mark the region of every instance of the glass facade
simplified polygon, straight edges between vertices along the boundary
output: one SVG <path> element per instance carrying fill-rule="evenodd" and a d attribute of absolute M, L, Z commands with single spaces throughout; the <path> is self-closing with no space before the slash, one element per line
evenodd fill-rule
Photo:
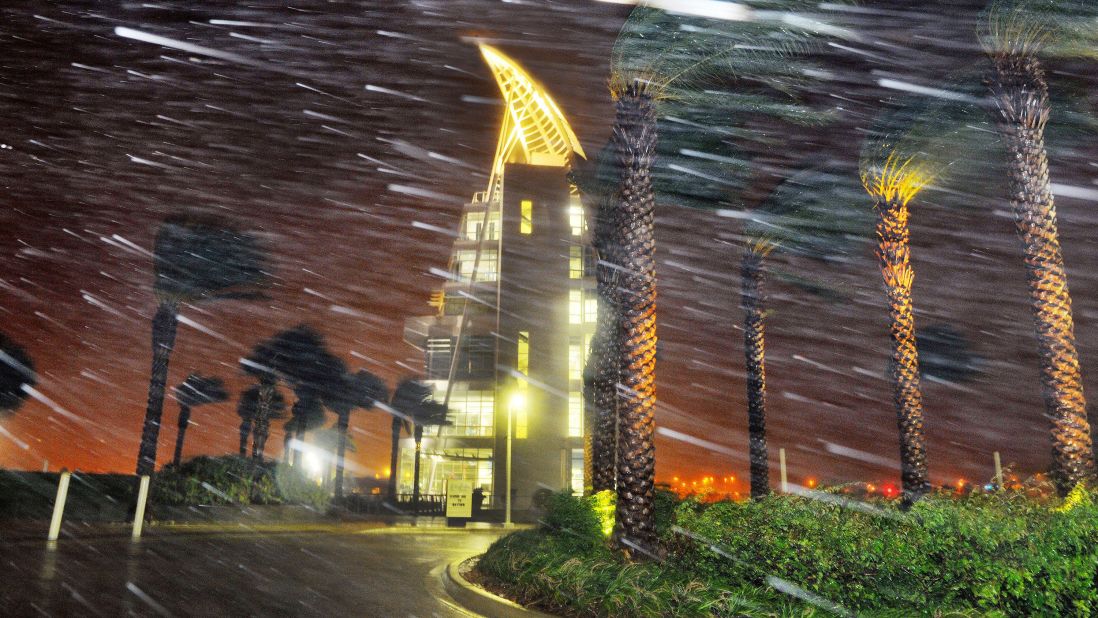
<path fill-rule="evenodd" d="M 473 275 L 474 267 L 476 267 L 476 282 L 483 282 L 496 281 L 498 277 L 498 252 L 494 249 L 481 249 L 480 263 L 476 263 L 477 249 L 460 249 L 453 252 L 452 263 L 452 273 L 459 282 L 468 283 Z"/>
<path fill-rule="evenodd" d="M 490 390 L 468 390 L 468 385 L 458 383 L 451 391 L 449 403 L 451 425 L 442 427 L 441 436 L 459 436 L 490 437 L 494 435 L 494 421 L 495 403 L 494 392 Z M 442 393 L 436 394 L 436 400 L 442 401 L 445 396 L 445 387 Z"/>
<path fill-rule="evenodd" d="M 481 230 L 485 223 L 485 213 L 472 212 L 467 214 L 463 217 L 462 228 L 462 239 L 469 240 L 475 241 L 480 239 Z M 483 240 L 488 240 L 492 241 L 499 240 L 500 212 L 496 210 L 487 211 L 487 228 Z"/>
<path fill-rule="evenodd" d="M 584 454 L 583 449 L 572 449 L 570 455 L 570 485 L 573 495 L 582 495 L 584 490 Z"/>

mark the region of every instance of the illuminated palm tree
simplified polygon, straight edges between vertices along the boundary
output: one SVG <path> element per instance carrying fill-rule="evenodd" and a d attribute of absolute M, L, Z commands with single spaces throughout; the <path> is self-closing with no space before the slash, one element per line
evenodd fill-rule
<path fill-rule="evenodd" d="M 994 64 L 994 72 L 988 82 L 998 113 L 999 127 L 1009 153 L 1009 185 L 1017 232 L 1021 240 L 1037 340 L 1043 398 L 1051 426 L 1053 449 L 1052 477 L 1060 493 L 1066 495 L 1077 483 L 1094 476 L 1095 462 L 1075 338 L 1071 301 L 1059 238 L 1057 217 L 1049 177 L 1045 130 L 1051 110 L 1048 86 L 1040 56 L 1047 44 L 1065 44 L 1062 27 L 1073 28 L 1094 20 L 1093 9 L 1080 2 L 1004 2 L 991 10 L 985 46 Z M 1078 9 L 1090 9 L 1089 20 L 1076 13 Z"/>
<path fill-rule="evenodd" d="M 402 429 L 407 433 L 411 433 L 410 415 L 405 410 L 431 398 L 432 393 L 429 387 L 414 379 L 405 379 L 399 383 L 393 394 L 389 404 L 392 416 L 391 427 L 391 439 L 390 472 L 388 482 L 389 499 L 395 504 L 397 493 L 397 473 L 399 450 L 399 440 Z"/>
<path fill-rule="evenodd" d="M 773 242 L 764 236 L 749 241 L 745 247 L 741 268 L 741 307 L 744 312 L 744 346 L 747 394 L 750 473 L 750 488 L 752 498 L 762 498 L 769 494 L 768 458 L 765 425 L 766 398 L 765 367 L 765 308 L 763 287 L 764 281 L 764 260 L 774 248 Z"/>
<path fill-rule="evenodd" d="M 612 136 L 617 172 L 612 213 L 606 217 L 609 227 L 604 242 L 616 260 L 618 337 L 617 344 L 619 380 L 617 404 L 617 540 L 622 547 L 650 555 L 656 544 L 654 509 L 656 312 L 653 163 L 658 142 L 658 107 L 702 108 L 712 115 L 729 114 L 749 107 L 755 112 L 777 108 L 769 101 L 754 99 L 751 104 L 726 89 L 733 80 L 746 77 L 786 90 L 790 86 L 779 84 L 797 72 L 788 57 L 804 48 L 804 36 L 785 27 L 747 18 L 752 9 L 737 4 L 745 13 L 745 21 L 693 18 L 644 7 L 634 9 L 616 41 L 611 66 L 611 88 L 616 110 Z M 808 5 L 794 0 L 784 3 L 790 7 Z"/>
<path fill-rule="evenodd" d="M 185 437 L 189 425 L 191 409 L 196 406 L 226 401 L 229 397 L 223 382 L 220 378 L 202 376 L 196 373 L 191 373 L 185 381 L 175 388 L 174 395 L 180 407 L 177 423 L 178 429 L 173 462 L 176 466 L 180 465 Z"/>
<path fill-rule="evenodd" d="M 255 237 L 234 229 L 220 220 L 195 214 L 168 218 L 159 229 L 154 245 L 155 292 L 159 303 L 152 324 L 152 358 L 148 400 L 137 460 L 137 475 L 148 475 L 154 472 L 169 362 L 174 345 L 178 322 L 178 312 L 181 304 L 214 299 L 256 297 L 255 287 L 265 279 L 263 257 Z"/>
<path fill-rule="evenodd" d="M 934 177 L 929 167 L 914 156 L 906 157 L 887 147 L 883 153 L 873 152 L 863 163 L 861 177 L 865 189 L 875 200 L 874 209 L 877 215 L 877 253 L 885 284 L 889 310 L 892 347 L 889 369 L 900 436 L 901 474 L 904 503 L 910 505 L 930 490 L 923 425 L 923 412 L 912 296 L 914 272 L 910 259 L 909 202 Z"/>
<path fill-rule="evenodd" d="M 37 381 L 33 362 L 26 350 L 2 333 L 0 333 L 0 414 L 5 414 L 13 412 L 21 406 L 27 395 L 26 387 L 34 387 Z"/>
<path fill-rule="evenodd" d="M 351 412 L 357 408 L 367 410 L 371 408 L 379 401 L 384 402 L 387 398 L 387 388 L 382 380 L 368 371 L 361 370 L 356 373 L 343 375 L 339 389 L 325 395 L 325 401 L 337 416 L 337 427 L 338 439 L 336 457 L 335 498 L 342 498 L 343 492 L 344 458 L 347 440 L 347 434 Z"/>

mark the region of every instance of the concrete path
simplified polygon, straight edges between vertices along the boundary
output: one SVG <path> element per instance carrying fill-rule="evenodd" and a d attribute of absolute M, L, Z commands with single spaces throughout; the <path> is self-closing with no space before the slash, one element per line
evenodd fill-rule
<path fill-rule="evenodd" d="M 328 526 L 267 526 L 245 530 L 233 526 L 159 527 L 136 544 L 129 541 L 127 529 L 64 538 L 51 550 L 44 540 L 6 540 L 0 551 L 0 616 L 158 616 L 390 616 L 443 617 L 472 615 L 456 606 L 442 589 L 440 574 L 449 562 L 484 551 L 502 532 L 498 530 L 450 530 L 443 528 L 395 528 L 364 524 L 339 524 Z"/>

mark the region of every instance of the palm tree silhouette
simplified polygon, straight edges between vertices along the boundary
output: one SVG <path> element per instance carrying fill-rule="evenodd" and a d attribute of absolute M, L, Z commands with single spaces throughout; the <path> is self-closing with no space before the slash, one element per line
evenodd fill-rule
<path fill-rule="evenodd" d="M 413 513 L 418 515 L 420 496 L 420 467 L 423 432 L 426 427 L 449 425 L 448 410 L 445 405 L 433 400 L 433 391 L 429 386 L 413 380 L 404 380 L 398 387 L 389 406 L 402 418 L 412 425 L 415 448 L 413 482 Z"/>
<path fill-rule="evenodd" d="M 325 396 L 325 401 L 337 416 L 337 427 L 338 439 L 336 457 L 335 498 L 343 498 L 344 459 L 350 415 L 354 409 L 359 408 L 366 410 L 371 408 L 379 401 L 384 402 L 388 396 L 386 385 L 380 378 L 365 370 L 360 370 L 355 373 L 342 375 L 341 388 Z"/>
<path fill-rule="evenodd" d="M 197 215 L 172 216 L 162 224 L 156 236 L 153 254 L 155 275 L 154 288 L 159 304 L 152 323 L 152 358 L 149 391 L 136 469 L 138 475 L 148 475 L 154 472 L 169 362 L 176 336 L 179 304 L 214 299 L 255 297 L 257 285 L 265 279 L 263 255 L 254 236 L 235 229 L 219 219 Z"/>
<path fill-rule="evenodd" d="M 191 409 L 196 406 L 220 402 L 228 400 L 228 395 L 223 382 L 220 378 L 203 376 L 193 372 L 173 391 L 180 408 L 178 419 L 178 430 L 174 453 L 173 462 L 176 466 L 180 465 L 186 432 L 189 425 Z"/>
<path fill-rule="evenodd" d="M 240 456 L 247 456 L 247 440 L 250 432 L 253 438 L 252 458 L 262 463 L 266 443 L 270 429 L 270 422 L 283 417 L 286 405 L 283 397 L 276 388 L 270 389 L 269 393 L 265 394 L 267 387 L 262 384 L 257 384 L 245 390 L 241 395 L 238 405 L 237 414 L 241 418 L 240 433 Z"/>
<path fill-rule="evenodd" d="M 0 414 L 8 414 L 13 412 L 21 406 L 27 395 L 26 388 L 35 386 L 37 380 L 33 362 L 26 350 L 4 334 L 0 332 Z"/>
<path fill-rule="evenodd" d="M 1059 238 L 1057 217 L 1049 177 L 1045 130 L 1051 110 L 1048 85 L 1040 56 L 1050 45 L 1071 50 L 1080 24 L 1092 23 L 1096 17 L 1092 3 L 1015 1 L 999 3 L 990 10 L 985 47 L 995 67 L 988 83 L 998 114 L 999 129 L 1009 152 L 1009 174 L 1010 200 L 1022 246 L 1039 353 L 1042 390 L 1046 413 L 1050 420 L 1054 456 L 1051 475 L 1061 496 L 1095 473 L 1095 462 L 1074 330 L 1072 306 Z"/>
<path fill-rule="evenodd" d="M 410 435 L 412 431 L 409 413 L 402 411 L 431 398 L 432 392 L 430 388 L 415 379 L 409 378 L 401 381 L 393 393 L 389 404 L 392 417 L 391 424 L 391 448 L 388 484 L 388 493 L 390 501 L 395 505 L 397 500 L 397 473 L 399 450 L 399 440 L 402 429 Z"/>

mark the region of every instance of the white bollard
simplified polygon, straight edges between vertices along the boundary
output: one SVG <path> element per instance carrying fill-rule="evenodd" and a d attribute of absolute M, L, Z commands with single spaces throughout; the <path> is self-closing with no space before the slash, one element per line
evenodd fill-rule
<path fill-rule="evenodd" d="M 48 541 L 56 541 L 59 536 L 63 515 L 71 474 L 68 470 L 63 469 L 61 472 L 50 526 L 48 536 Z"/>
<path fill-rule="evenodd" d="M 49 460 L 45 459 L 43 463 L 42 473 L 47 473 L 49 470 Z"/>
<path fill-rule="evenodd" d="M 132 531 L 132 537 L 135 541 L 140 538 L 142 531 L 144 515 L 148 493 L 150 478 L 147 474 L 140 477 L 140 482 Z"/>
<path fill-rule="evenodd" d="M 1003 489 L 1003 478 L 1000 454 L 997 450 L 993 455 L 994 459 L 995 475 L 995 481 L 998 489 Z"/>
<path fill-rule="evenodd" d="M 785 449 L 780 447 L 779 452 L 780 473 L 781 485 L 781 493 L 788 493 L 788 484 Z"/>

